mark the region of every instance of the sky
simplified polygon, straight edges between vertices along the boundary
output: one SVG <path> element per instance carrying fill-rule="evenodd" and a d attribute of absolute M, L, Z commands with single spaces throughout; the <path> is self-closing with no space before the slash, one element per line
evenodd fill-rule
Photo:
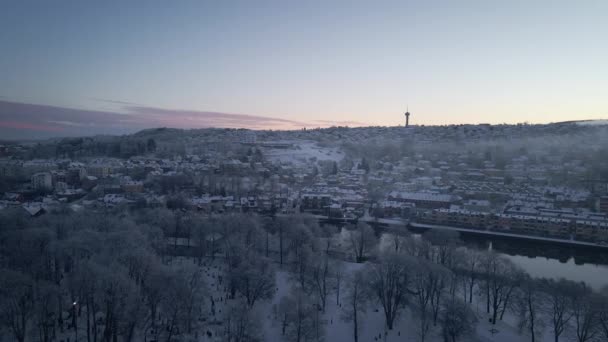
<path fill-rule="evenodd" d="M 261 129 L 294 129 L 342 125 L 403 125 L 406 107 L 411 113 L 410 124 L 429 125 L 472 123 L 537 123 L 608 118 L 608 1 L 543 1 L 539 0 L 421 1 L 313 1 L 202 1 L 123 1 L 7 0 L 0 2 L 0 136 L 53 136 L 103 133 L 121 134 L 148 127 L 239 127 Z"/>

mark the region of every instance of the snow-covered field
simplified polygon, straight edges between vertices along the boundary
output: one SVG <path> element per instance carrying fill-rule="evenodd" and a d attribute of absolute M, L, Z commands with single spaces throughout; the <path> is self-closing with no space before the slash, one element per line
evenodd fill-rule
<path fill-rule="evenodd" d="M 270 161 L 275 162 L 281 162 L 285 163 L 289 162 L 296 163 L 308 163 L 312 157 L 319 161 L 323 160 L 336 161 L 341 161 L 344 157 L 344 153 L 335 147 L 321 147 L 316 142 L 308 141 L 299 141 L 294 142 L 293 147 L 285 149 L 274 148 L 265 150 L 265 154 Z"/>
<path fill-rule="evenodd" d="M 365 342 L 382 341 L 392 342 L 419 341 L 417 330 L 418 324 L 416 319 L 408 309 L 404 310 L 402 315 L 398 318 L 392 331 L 385 329 L 384 318 L 381 307 L 377 305 L 370 305 L 361 321 L 361 329 L 359 335 L 359 341 Z M 471 307 L 477 314 L 479 320 L 476 330 L 478 336 L 462 338 L 462 341 L 481 342 L 526 342 L 531 339 L 525 335 L 520 335 L 516 327 L 515 317 L 511 314 L 505 314 L 505 321 L 500 321 L 494 326 L 488 322 L 488 316 L 484 311 L 484 303 L 475 300 Z M 284 270 L 278 270 L 276 280 L 276 294 L 272 300 L 256 303 L 254 308 L 264 335 L 263 341 L 274 342 L 288 341 L 281 335 L 280 325 L 274 314 L 273 306 L 278 304 L 281 298 L 289 293 L 292 283 L 288 272 Z M 326 312 L 324 316 L 326 323 L 325 341 L 353 341 L 353 328 L 351 322 L 344 322 L 341 318 L 341 309 L 337 302 L 336 294 L 334 291 L 328 298 Z M 207 284 L 210 294 L 215 300 L 216 314 L 217 320 L 221 319 L 226 305 L 232 301 L 227 299 L 227 295 L 224 291 L 224 286 L 219 284 L 218 280 L 222 273 L 223 264 L 220 258 L 213 262 L 207 261 L 207 265 L 202 267 L 207 279 Z M 204 314 L 209 316 L 203 324 L 204 331 L 221 332 L 222 326 L 209 324 L 215 317 L 209 313 Z M 433 328 L 427 339 L 428 342 L 442 342 L 439 326 Z M 197 339 L 192 338 L 187 340 L 196 341 L 222 341 L 221 337 L 217 336 L 209 337 L 201 334 Z M 346 273 L 360 268 L 364 265 L 348 262 L 342 262 Z M 550 329 L 546 329 L 544 334 L 536 341 L 545 342 L 554 341 Z M 190 263 L 194 261 L 186 259 L 174 259 L 172 264 Z M 346 292 L 342 290 L 341 294 L 342 298 Z"/>

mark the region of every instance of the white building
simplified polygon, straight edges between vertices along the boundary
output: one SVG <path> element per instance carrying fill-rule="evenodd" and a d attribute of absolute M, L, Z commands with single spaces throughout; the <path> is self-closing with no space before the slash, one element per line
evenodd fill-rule
<path fill-rule="evenodd" d="M 47 172 L 40 172 L 33 175 L 32 174 L 31 181 L 33 189 L 38 190 L 51 190 L 53 187 L 52 181 L 52 177 L 51 173 Z"/>

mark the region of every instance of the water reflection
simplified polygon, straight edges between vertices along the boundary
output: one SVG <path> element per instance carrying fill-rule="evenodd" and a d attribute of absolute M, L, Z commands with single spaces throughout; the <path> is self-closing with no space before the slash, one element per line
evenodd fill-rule
<path fill-rule="evenodd" d="M 491 249 L 503 255 L 511 260 L 532 276 L 550 278 L 563 278 L 574 281 L 583 281 L 597 290 L 608 285 L 608 250 L 604 249 L 564 245 L 547 242 L 539 242 L 526 240 L 495 238 L 489 239 L 485 236 L 462 234 L 461 238 L 467 247 L 485 250 Z M 391 233 L 383 233 L 380 241 L 381 245 L 390 242 Z"/>
<path fill-rule="evenodd" d="M 566 262 L 559 261 L 555 259 L 551 259 L 544 257 L 534 257 L 515 255 L 508 255 L 504 254 L 516 264 L 530 274 L 536 277 L 555 278 L 563 278 L 574 281 L 581 281 L 598 290 L 604 286 L 608 286 L 608 266 L 604 265 L 588 264 L 576 264 L 573 257 L 569 258 Z"/>

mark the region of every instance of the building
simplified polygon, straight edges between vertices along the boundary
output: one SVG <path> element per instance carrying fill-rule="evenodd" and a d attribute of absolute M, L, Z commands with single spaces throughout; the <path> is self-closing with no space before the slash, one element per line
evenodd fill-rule
<path fill-rule="evenodd" d="M 92 164 L 94 165 L 89 165 L 86 170 L 86 174 L 92 176 L 99 178 L 102 178 L 107 177 L 110 173 L 110 167 L 106 165 L 100 164 Z"/>
<path fill-rule="evenodd" d="M 398 202 L 394 201 L 383 201 L 380 203 L 372 205 L 372 214 L 374 217 L 385 218 L 398 217 L 405 218 L 409 218 L 414 212 L 415 208 L 415 204 L 411 203 Z"/>
<path fill-rule="evenodd" d="M 0 161 L 0 176 L 9 177 L 15 177 L 21 175 L 23 170 L 22 165 L 22 163 L 14 160 L 7 159 L 3 159 L 1 160 Z"/>
<path fill-rule="evenodd" d="M 55 185 L 54 187 L 56 192 L 58 193 L 65 192 L 68 188 L 68 186 L 66 182 L 61 181 L 57 181 L 56 183 L 55 181 Z"/>
<path fill-rule="evenodd" d="M 57 165 L 54 161 L 37 159 L 35 160 L 30 160 L 23 162 L 22 166 L 22 170 L 25 175 L 30 176 L 42 172 L 46 172 L 57 169 Z"/>
<path fill-rule="evenodd" d="M 443 208 L 419 213 L 417 218 L 418 222 L 430 224 L 464 228 L 476 230 L 487 230 L 552 238 L 569 239 L 600 243 L 608 243 L 608 222 L 605 218 L 581 217 L 580 218 L 539 215 L 495 214 L 484 212 L 478 212 L 452 208 L 448 209 Z"/>
<path fill-rule="evenodd" d="M 139 181 L 130 181 L 126 182 L 121 185 L 122 189 L 125 193 L 139 193 L 143 192 L 144 188 L 143 182 Z"/>
<path fill-rule="evenodd" d="M 256 144 L 257 140 L 257 137 L 255 131 L 245 131 L 241 136 L 241 143 L 244 144 Z"/>
<path fill-rule="evenodd" d="M 388 199 L 390 201 L 413 203 L 418 208 L 434 209 L 437 208 L 449 208 L 452 203 L 456 200 L 452 195 L 446 194 L 442 194 L 419 192 L 402 192 L 394 191 L 389 194 Z"/>
<path fill-rule="evenodd" d="M 301 210 L 317 214 L 327 214 L 330 206 L 332 203 L 331 196 L 328 194 L 316 194 L 308 193 L 301 195 Z"/>
<path fill-rule="evenodd" d="M 601 196 L 599 200 L 599 212 L 608 214 L 608 196 Z"/>
<path fill-rule="evenodd" d="M 66 183 L 73 185 L 78 185 L 80 184 L 82 179 L 87 176 L 87 172 L 85 167 L 83 166 L 71 166 L 67 169 L 66 174 Z"/>
<path fill-rule="evenodd" d="M 53 186 L 52 177 L 51 173 L 47 172 L 38 172 L 40 173 L 35 173 L 31 178 L 32 188 L 36 190 L 52 190 Z"/>

